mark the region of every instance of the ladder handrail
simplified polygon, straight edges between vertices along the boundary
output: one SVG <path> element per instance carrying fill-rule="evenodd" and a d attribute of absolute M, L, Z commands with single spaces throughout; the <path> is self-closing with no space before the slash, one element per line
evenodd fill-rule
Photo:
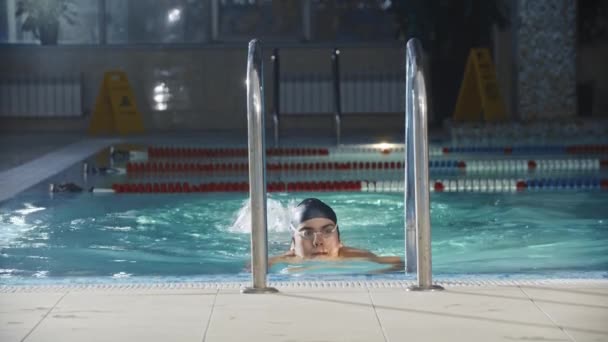
<path fill-rule="evenodd" d="M 441 289 L 441 287 L 432 285 L 431 236 L 429 199 L 430 195 L 428 164 L 428 133 L 427 120 L 428 102 L 426 90 L 425 73 L 422 61 L 422 48 L 420 43 L 417 39 L 413 38 L 406 43 L 406 65 L 405 146 L 405 161 L 406 159 L 404 197 L 405 201 L 406 243 L 406 272 L 417 272 L 418 285 L 411 288 L 413 290 L 430 290 Z"/>
<path fill-rule="evenodd" d="M 267 211 L 266 202 L 267 198 L 265 170 L 266 172 L 265 151 L 264 116 L 265 115 L 263 85 L 263 67 L 261 46 L 258 40 L 254 39 L 249 42 L 247 69 L 247 103 L 248 137 L 249 176 L 250 192 L 251 224 L 252 233 L 251 238 L 251 258 L 253 287 L 243 288 L 242 293 L 262 293 L 277 292 L 277 290 L 266 286 L 266 280 L 268 268 L 267 223 Z"/>
<path fill-rule="evenodd" d="M 338 48 L 334 48 L 332 55 L 332 68 L 333 82 L 334 104 L 334 116 L 336 132 L 336 145 L 339 146 L 341 142 L 341 123 L 342 119 L 341 98 L 341 93 L 339 61 L 340 50 Z"/>
<path fill-rule="evenodd" d="M 274 138 L 274 142 L 275 148 L 278 148 L 280 143 L 279 139 L 280 123 L 280 64 L 279 49 L 275 48 L 271 57 L 273 64 L 273 118 Z"/>

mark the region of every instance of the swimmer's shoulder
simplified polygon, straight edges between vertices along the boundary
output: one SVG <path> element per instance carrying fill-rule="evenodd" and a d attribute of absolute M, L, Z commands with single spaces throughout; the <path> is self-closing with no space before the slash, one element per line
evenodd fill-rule
<path fill-rule="evenodd" d="M 376 255 L 370 251 L 361 249 L 344 246 L 340 248 L 339 255 L 340 257 L 349 258 L 372 258 L 376 257 Z"/>

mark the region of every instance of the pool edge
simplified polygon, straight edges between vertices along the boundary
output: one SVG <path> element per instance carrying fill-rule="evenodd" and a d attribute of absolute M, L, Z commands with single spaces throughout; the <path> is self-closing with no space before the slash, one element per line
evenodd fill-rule
<path fill-rule="evenodd" d="M 169 282 L 167 283 L 97 284 L 60 284 L 38 285 L 0 285 L 0 293 L 39 292 L 80 291 L 110 290 L 114 291 L 131 290 L 181 290 L 238 289 L 252 284 L 245 282 Z M 577 286 L 608 287 L 608 279 L 581 279 L 542 279 L 520 280 L 471 280 L 467 279 L 455 281 L 437 281 L 433 283 L 445 287 L 493 287 L 516 286 Z M 361 281 L 287 281 L 269 282 L 268 285 L 279 289 L 336 289 L 363 288 L 372 289 L 376 288 L 397 289 L 407 289 L 410 285 L 415 285 L 417 281 L 403 280 L 379 280 L 375 281 L 363 280 Z"/>

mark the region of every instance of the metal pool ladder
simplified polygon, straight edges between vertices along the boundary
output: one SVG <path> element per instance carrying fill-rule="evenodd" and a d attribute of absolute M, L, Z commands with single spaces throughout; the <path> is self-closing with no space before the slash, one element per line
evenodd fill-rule
<path fill-rule="evenodd" d="M 406 104 L 405 137 L 406 149 L 405 188 L 406 248 L 407 272 L 417 272 L 418 285 L 410 287 L 409 290 L 440 290 L 444 288 L 432 284 L 430 232 L 430 210 L 429 203 L 427 101 L 425 75 L 422 65 L 422 50 L 419 41 L 411 38 L 406 47 Z M 252 231 L 251 242 L 253 287 L 242 288 L 241 293 L 273 293 L 278 292 L 275 288 L 267 287 L 266 280 L 268 268 L 265 163 L 264 107 L 262 54 L 259 41 L 254 39 L 249 44 L 247 71 L 248 152 L 249 156 L 249 175 L 251 210 L 251 223 Z"/>
<path fill-rule="evenodd" d="M 407 42 L 406 48 L 405 141 L 405 158 L 406 162 L 404 195 L 405 199 L 406 259 L 406 272 L 416 272 L 418 284 L 407 289 L 412 290 L 443 290 L 441 286 L 432 284 L 431 240 L 429 195 L 428 148 L 428 134 L 427 119 L 428 101 L 426 91 L 425 72 L 422 61 L 422 48 L 420 43 L 417 39 L 413 38 Z"/>

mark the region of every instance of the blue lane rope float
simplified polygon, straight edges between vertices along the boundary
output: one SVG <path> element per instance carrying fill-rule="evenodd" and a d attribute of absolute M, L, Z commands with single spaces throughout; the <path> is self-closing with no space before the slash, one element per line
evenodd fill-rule
<path fill-rule="evenodd" d="M 530 154 L 572 154 L 576 155 L 597 154 L 608 155 L 608 145 L 604 144 L 596 144 L 594 145 L 565 145 L 543 146 L 523 146 L 487 147 L 476 146 L 456 147 L 445 147 L 441 148 L 441 155 L 462 153 L 501 154 L 507 155 L 516 154 L 521 154 L 525 155 Z M 438 151 L 437 149 L 432 149 L 429 153 L 432 155 L 437 155 Z"/>

